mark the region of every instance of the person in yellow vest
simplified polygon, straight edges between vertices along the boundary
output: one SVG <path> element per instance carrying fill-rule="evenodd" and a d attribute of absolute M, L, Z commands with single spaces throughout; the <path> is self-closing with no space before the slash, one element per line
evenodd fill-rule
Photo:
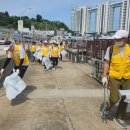
<path fill-rule="evenodd" d="M 36 51 L 36 44 L 33 40 L 31 47 L 30 45 L 30 56 L 31 62 L 34 62 L 35 61 L 35 57 L 33 55 Z"/>
<path fill-rule="evenodd" d="M 36 52 L 40 52 L 41 53 L 42 44 L 42 40 L 37 44 L 36 48 Z M 38 63 L 41 64 L 41 60 L 39 59 L 38 58 Z"/>
<path fill-rule="evenodd" d="M 106 54 L 104 58 L 105 60 L 103 76 L 102 81 L 103 85 L 107 87 L 109 84 L 110 90 L 110 97 L 109 99 L 110 105 L 107 106 L 103 114 L 102 112 L 101 115 L 102 117 L 106 116 L 109 114 L 110 110 L 119 100 L 119 90 L 126 90 L 130 89 L 130 46 L 129 44 L 125 42 L 128 41 L 128 32 L 124 30 L 118 30 L 113 37 L 114 39 L 115 45 L 112 46 L 107 48 Z M 117 110 L 115 117 L 112 119 L 122 128 L 127 128 L 127 125 L 124 120 L 126 115 L 127 102 L 124 102 L 125 97 L 122 97 L 118 107 Z M 108 81 L 107 75 L 109 71 L 109 79 Z"/>
<path fill-rule="evenodd" d="M 60 56 L 60 52 L 58 46 L 58 45 L 55 41 L 55 44 L 54 42 L 51 50 L 50 53 L 53 65 L 53 70 L 57 69 L 55 68 L 58 64 L 58 59 Z"/>
<path fill-rule="evenodd" d="M 60 57 L 61 62 L 62 60 L 62 53 L 60 53 L 64 50 L 64 46 L 62 42 L 59 44 Z"/>
<path fill-rule="evenodd" d="M 45 43 L 43 44 L 41 49 L 42 57 L 42 58 L 45 57 L 49 57 L 49 47 L 47 42 L 43 42 Z M 48 70 L 48 67 L 47 69 L 45 65 L 44 64 L 44 69 L 47 70 Z"/>
<path fill-rule="evenodd" d="M 6 67 L 9 63 L 11 61 L 11 57 L 13 59 L 15 63 L 15 67 L 14 68 L 20 77 L 23 78 L 24 75 L 29 65 L 29 60 L 27 55 L 24 49 L 21 45 L 17 45 L 10 42 L 12 41 L 6 41 L 4 45 L 4 50 L 6 51 L 7 55 L 7 57 L 3 67 L 0 72 L 1 76 L 3 74 Z"/>

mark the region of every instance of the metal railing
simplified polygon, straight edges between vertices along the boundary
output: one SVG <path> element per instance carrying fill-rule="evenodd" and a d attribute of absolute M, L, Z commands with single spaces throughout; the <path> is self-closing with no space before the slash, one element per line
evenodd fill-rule
<path fill-rule="evenodd" d="M 67 57 L 69 58 L 71 62 L 78 63 L 91 63 L 93 67 L 93 71 L 92 73 L 93 77 L 99 81 L 100 83 L 101 81 L 101 79 L 103 71 L 104 58 L 106 51 L 106 49 L 110 46 L 114 44 L 114 41 L 110 39 L 111 40 L 107 39 L 102 39 L 94 38 L 94 40 L 81 41 L 77 43 L 72 43 L 74 44 L 68 45 L 70 46 L 66 49 L 68 53 Z"/>

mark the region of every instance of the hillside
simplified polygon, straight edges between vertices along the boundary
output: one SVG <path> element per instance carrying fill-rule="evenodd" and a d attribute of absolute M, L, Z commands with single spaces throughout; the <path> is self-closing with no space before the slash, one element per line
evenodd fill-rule
<path fill-rule="evenodd" d="M 69 29 L 63 22 L 57 21 L 52 21 L 44 19 L 43 19 L 41 15 L 37 14 L 36 17 L 37 18 L 30 18 L 27 16 L 23 16 L 22 19 L 24 22 L 24 27 L 31 28 L 31 25 L 34 25 L 36 29 L 44 30 L 48 29 L 46 30 L 59 30 L 60 28 L 64 28 L 65 30 L 66 31 L 71 32 L 71 30 L 69 30 Z M 0 26 L 4 26 L 8 28 L 12 28 L 17 29 L 18 27 L 18 20 L 21 18 L 17 16 L 9 16 L 9 14 L 6 10 L 5 12 L 0 12 Z"/>

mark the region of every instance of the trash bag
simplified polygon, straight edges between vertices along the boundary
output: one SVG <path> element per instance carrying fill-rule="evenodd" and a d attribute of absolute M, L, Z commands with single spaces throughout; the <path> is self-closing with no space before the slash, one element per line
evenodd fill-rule
<path fill-rule="evenodd" d="M 10 100 L 15 99 L 17 95 L 21 93 L 26 87 L 26 85 L 24 81 L 19 77 L 17 72 L 13 72 L 11 75 L 6 77 L 4 81 L 3 85 L 6 91 L 6 97 Z"/>
<path fill-rule="evenodd" d="M 130 104 L 130 90 L 119 90 L 120 99 L 121 101 L 121 97 L 124 96 L 126 97 L 124 101 L 124 102 L 128 102 L 126 103 Z"/>
<path fill-rule="evenodd" d="M 42 60 L 42 56 L 41 52 L 36 52 L 32 55 L 38 59 Z"/>
<path fill-rule="evenodd" d="M 44 64 L 48 70 L 51 66 L 52 68 L 51 62 L 49 58 L 50 57 L 43 57 L 42 62 L 42 64 Z"/>
<path fill-rule="evenodd" d="M 66 57 L 67 53 L 67 51 L 63 50 L 61 51 L 62 57 Z"/>

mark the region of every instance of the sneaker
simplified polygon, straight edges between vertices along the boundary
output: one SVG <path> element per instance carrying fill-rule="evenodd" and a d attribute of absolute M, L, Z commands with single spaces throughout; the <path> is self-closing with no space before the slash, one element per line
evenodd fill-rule
<path fill-rule="evenodd" d="M 118 118 L 114 117 L 113 120 L 116 124 L 118 124 L 120 128 L 127 129 L 127 124 L 122 120 Z"/>
<path fill-rule="evenodd" d="M 52 69 L 55 70 L 55 68 Z"/>

